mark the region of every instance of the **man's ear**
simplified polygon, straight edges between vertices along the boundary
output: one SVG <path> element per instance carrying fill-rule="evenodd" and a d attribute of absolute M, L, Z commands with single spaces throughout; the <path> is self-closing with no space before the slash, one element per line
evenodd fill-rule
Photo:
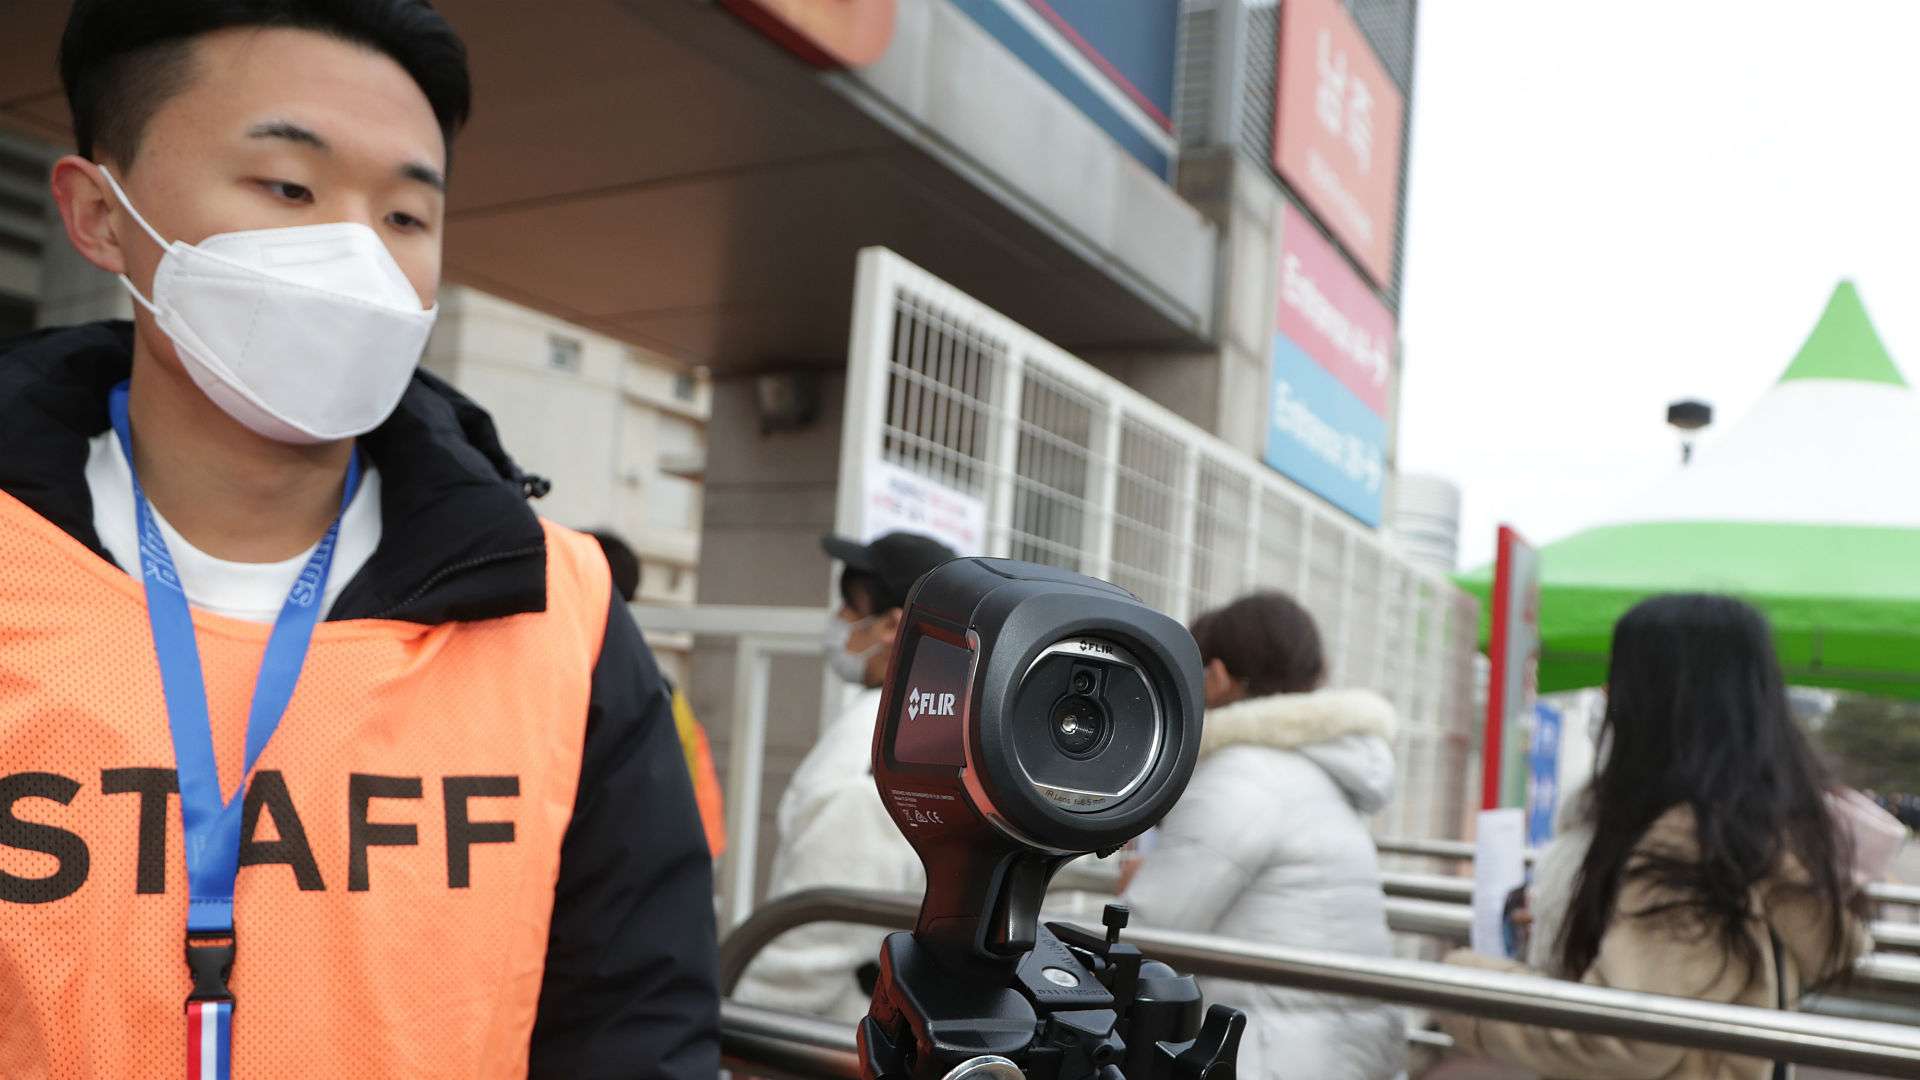
<path fill-rule="evenodd" d="M 57 161 L 52 169 L 51 188 L 69 240 L 75 249 L 92 264 L 109 273 L 127 273 L 125 256 L 114 230 L 114 214 L 118 204 L 96 164 L 76 155 L 67 155 Z"/>
<path fill-rule="evenodd" d="M 895 607 L 891 609 L 879 618 L 878 629 L 889 645 L 895 641 L 904 619 L 904 609 Z"/>
<path fill-rule="evenodd" d="M 1235 681 L 1222 660 L 1217 657 L 1207 663 L 1204 669 L 1203 684 L 1203 693 L 1207 701 L 1221 703 L 1230 700 L 1236 688 Z"/>

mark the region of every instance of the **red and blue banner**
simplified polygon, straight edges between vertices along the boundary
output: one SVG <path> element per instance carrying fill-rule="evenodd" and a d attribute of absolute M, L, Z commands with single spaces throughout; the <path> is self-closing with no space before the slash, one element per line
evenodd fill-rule
<path fill-rule="evenodd" d="M 1172 122 L 1174 74 L 1180 6 L 1178 0 L 995 0 L 955 0 L 956 5 L 1132 155 L 1161 178 L 1170 180 L 1177 151 Z"/>

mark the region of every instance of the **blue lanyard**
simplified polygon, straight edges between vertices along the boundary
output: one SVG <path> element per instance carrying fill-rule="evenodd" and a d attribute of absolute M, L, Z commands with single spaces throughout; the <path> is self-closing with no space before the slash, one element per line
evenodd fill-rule
<path fill-rule="evenodd" d="M 232 798 L 221 797 L 202 670 L 190 610 L 167 545 L 136 475 L 132 478 L 142 575 L 176 761 L 189 885 L 188 936 L 233 932 L 233 900 L 239 860 L 244 790 L 256 762 L 277 727 L 295 689 L 318 617 L 340 525 L 338 517 L 314 550 L 289 593 L 274 624 L 261 663 L 248 717 L 243 772 Z M 127 382 L 112 390 L 108 401 L 112 422 L 133 475 Z M 350 460 L 341 505 L 343 515 L 359 484 L 360 468 L 357 450 Z"/>

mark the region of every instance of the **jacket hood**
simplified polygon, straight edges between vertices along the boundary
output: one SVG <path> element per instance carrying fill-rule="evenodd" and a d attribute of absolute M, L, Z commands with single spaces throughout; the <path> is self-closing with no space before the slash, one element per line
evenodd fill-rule
<path fill-rule="evenodd" d="M 1294 751 L 1311 760 L 1339 785 L 1358 811 L 1371 814 L 1391 800 L 1396 782 L 1391 742 L 1397 726 L 1393 706 L 1376 692 L 1359 689 L 1325 689 L 1301 694 L 1278 694 L 1250 699 L 1207 711 L 1203 722 L 1202 756 L 1233 746 L 1247 745 Z"/>
<path fill-rule="evenodd" d="M 541 526 L 525 499 L 546 493 L 547 481 L 522 472 L 507 455 L 486 412 L 434 375 L 418 369 L 392 416 L 358 443 L 382 474 L 382 544 L 340 595 L 329 619 L 382 618 L 427 623 L 490 618 L 545 608 L 545 544 Z M 131 371 L 133 332 L 130 322 L 112 321 L 39 332 L 0 344 L 0 489 L 111 562 L 93 527 L 92 500 L 84 475 L 89 440 L 109 427 L 107 395 Z"/>

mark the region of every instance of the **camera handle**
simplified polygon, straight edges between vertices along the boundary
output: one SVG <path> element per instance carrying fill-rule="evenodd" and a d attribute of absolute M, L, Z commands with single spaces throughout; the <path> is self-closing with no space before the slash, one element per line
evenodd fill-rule
<path fill-rule="evenodd" d="M 1138 949 L 1117 940 L 1129 914 L 1122 905 L 1107 905 L 1105 935 L 1057 922 L 1036 931 L 1033 948 L 1014 959 L 986 960 L 969 948 L 958 949 L 906 932 L 885 939 L 872 1007 L 858 1030 L 863 1075 L 870 1080 L 1008 1080 L 1010 1067 L 1028 1080 L 1234 1080 L 1238 1046 L 1247 1021 L 1240 1011 L 1215 1004 L 1201 1023 L 1201 997 L 1195 981 L 1141 955 Z"/>
<path fill-rule="evenodd" d="M 945 839 L 923 838 L 921 854 L 929 882 L 914 929 L 915 936 L 943 954 L 960 955 L 989 964 L 1013 963 L 1036 946 L 1040 910 L 1053 876 L 1072 856 L 1056 855 L 1007 842 L 983 843 L 976 835 L 961 833 Z"/>

